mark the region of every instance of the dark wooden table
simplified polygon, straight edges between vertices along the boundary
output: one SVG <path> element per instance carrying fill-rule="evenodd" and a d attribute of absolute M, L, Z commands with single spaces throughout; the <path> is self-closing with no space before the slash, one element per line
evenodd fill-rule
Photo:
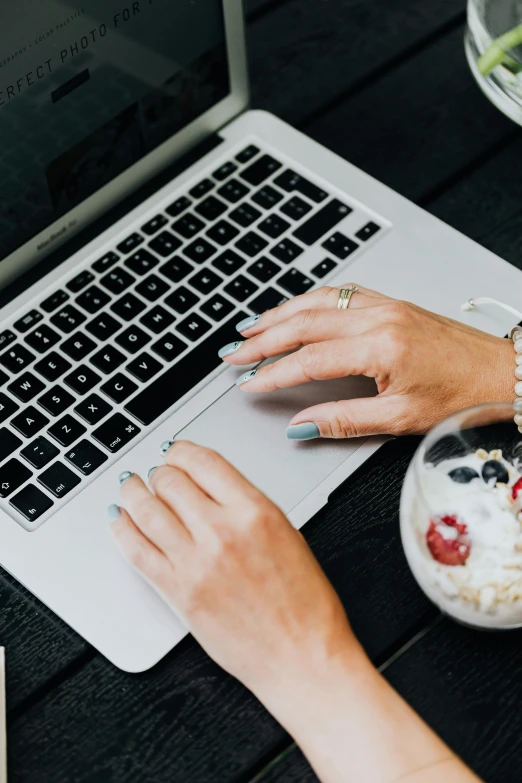
<path fill-rule="evenodd" d="M 470 77 L 463 50 L 465 0 L 250 0 L 249 20 L 253 105 L 272 111 L 522 269 L 522 143 L 520 131 L 487 103 Z M 317 779 L 290 738 L 252 696 L 211 662 L 190 637 L 151 671 L 135 677 L 117 670 L 7 575 L 0 576 L 0 635 L 8 651 L 8 735 L 10 783 L 234 783 L 312 781 Z M 522 751 L 522 635 L 474 633 L 441 618 L 415 585 L 402 553 L 398 523 L 400 486 L 418 440 L 406 438 L 391 442 L 345 484 L 331 504 L 305 527 L 304 532 L 343 600 L 356 631 L 375 663 L 382 666 L 391 683 L 487 782 L 520 783 Z"/>

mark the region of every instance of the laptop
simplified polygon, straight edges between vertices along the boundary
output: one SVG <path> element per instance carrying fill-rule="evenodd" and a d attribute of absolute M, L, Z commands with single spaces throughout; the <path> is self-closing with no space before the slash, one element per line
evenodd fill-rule
<path fill-rule="evenodd" d="M 175 2 L 86 0 L 75 9 L 59 0 L 20 0 L 5 11 L 0 36 L 0 124 L 2 139 L 0 202 L 0 286 L 4 291 L 0 316 L 0 564 L 115 665 L 132 673 L 150 668 L 184 637 L 187 628 L 115 550 L 107 521 L 107 506 L 119 499 L 117 475 L 124 469 L 145 475 L 159 460 L 159 445 L 174 435 L 216 448 L 277 503 L 298 528 L 328 502 L 329 495 L 382 445 L 384 438 L 296 443 L 284 438 L 288 420 L 305 406 L 325 400 L 375 394 L 374 384 L 366 378 L 350 378 L 262 395 L 244 394 L 234 383 L 243 368 L 225 367 L 217 356 L 219 348 L 237 338 L 236 323 L 317 286 L 356 282 L 503 336 L 512 324 L 509 315 L 499 310 L 461 312 L 460 303 L 483 292 L 507 302 L 522 285 L 521 273 L 271 114 L 249 110 L 244 18 L 241 0 L 179 0 Z M 132 196 L 148 187 L 147 198 Z"/>

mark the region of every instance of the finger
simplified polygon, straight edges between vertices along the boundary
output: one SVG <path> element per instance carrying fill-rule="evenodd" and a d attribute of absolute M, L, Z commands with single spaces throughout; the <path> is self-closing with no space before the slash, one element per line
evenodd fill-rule
<path fill-rule="evenodd" d="M 190 476 L 179 468 L 168 465 L 164 465 L 155 469 L 151 475 L 149 481 L 157 497 L 175 514 L 194 537 L 200 537 L 202 532 L 207 526 L 218 506 Z"/>
<path fill-rule="evenodd" d="M 263 496 L 246 478 L 221 456 L 212 450 L 202 447 L 188 441 L 176 441 L 165 456 L 167 464 L 178 468 L 186 473 L 208 496 L 221 505 L 241 505 L 247 498 L 256 501 Z"/>
<path fill-rule="evenodd" d="M 124 556 L 146 579 L 159 588 L 161 588 L 172 574 L 172 568 L 166 556 L 138 529 L 125 509 L 116 506 L 110 508 L 119 512 L 117 516 L 111 524 L 111 532 L 118 547 Z"/>
<path fill-rule="evenodd" d="M 287 430 L 287 437 L 291 440 L 306 440 L 319 437 L 326 438 L 347 438 L 385 434 L 394 434 L 407 432 L 407 414 L 408 408 L 403 398 L 396 396 L 379 395 L 375 397 L 331 402 L 313 406 L 301 412 L 292 419 Z"/>
<path fill-rule="evenodd" d="M 161 500 L 154 496 L 138 475 L 132 474 L 123 484 L 121 488 L 121 494 L 126 508 L 135 525 L 156 547 L 170 556 L 174 553 L 184 552 L 191 540 L 191 535 L 174 512 L 167 508 Z"/>

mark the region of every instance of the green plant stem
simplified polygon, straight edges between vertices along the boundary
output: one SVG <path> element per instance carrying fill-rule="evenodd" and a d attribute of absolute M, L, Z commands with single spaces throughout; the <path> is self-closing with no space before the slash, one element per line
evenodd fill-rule
<path fill-rule="evenodd" d="M 482 75 L 486 76 L 490 74 L 495 67 L 509 60 L 511 64 L 516 65 L 518 70 L 520 65 L 507 55 L 507 52 L 522 44 L 522 24 L 521 24 L 497 38 L 478 60 L 477 64 L 478 68 Z"/>

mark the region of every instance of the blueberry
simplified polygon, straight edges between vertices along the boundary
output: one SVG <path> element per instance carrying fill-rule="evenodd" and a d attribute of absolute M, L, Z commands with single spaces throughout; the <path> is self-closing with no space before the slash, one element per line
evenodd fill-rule
<path fill-rule="evenodd" d="M 479 478 L 479 474 L 473 469 L 469 467 L 458 467 L 449 472 L 449 477 L 457 483 L 465 484 L 471 482 L 474 478 Z"/>
<path fill-rule="evenodd" d="M 487 460 L 482 469 L 482 476 L 485 482 L 488 483 L 495 477 L 495 483 L 503 483 L 508 484 L 509 480 L 509 475 L 505 466 L 500 462 L 496 460 Z"/>

